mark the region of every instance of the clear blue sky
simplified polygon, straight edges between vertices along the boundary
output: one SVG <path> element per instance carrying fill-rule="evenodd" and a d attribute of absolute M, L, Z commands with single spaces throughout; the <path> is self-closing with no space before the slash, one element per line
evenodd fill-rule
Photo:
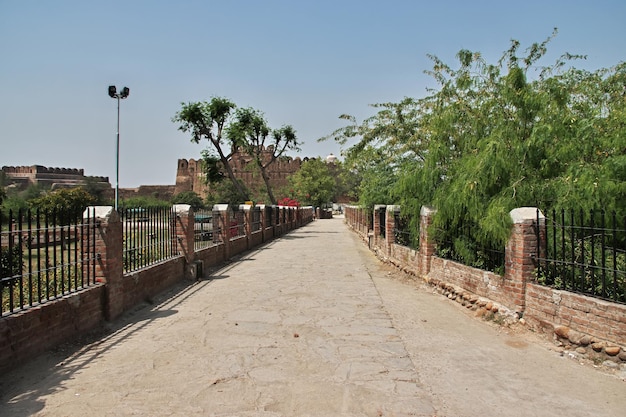
<path fill-rule="evenodd" d="M 375 113 L 370 104 L 424 96 L 427 88 L 437 86 L 423 71 L 431 68 L 427 54 L 434 54 L 451 64 L 460 48 L 481 52 L 491 63 L 496 61 L 514 38 L 521 41 L 523 48 L 545 39 L 556 26 L 560 33 L 549 46 L 551 63 L 564 52 L 587 54 L 587 60 L 575 66 L 592 70 L 612 66 L 626 59 L 626 0 L 554 1 L 484 1 L 256 0 L 180 0 L 70 1 L 0 0 L 0 79 L 2 86 L 0 105 L 0 165 L 41 165 L 53 167 L 84 168 L 87 175 L 103 175 L 115 181 L 116 102 L 107 96 L 107 85 L 129 86 L 131 96 L 121 102 L 121 128 L 120 187 L 133 187 L 143 184 L 174 184 L 178 158 L 198 158 L 206 143 L 194 144 L 170 121 L 182 102 L 208 100 L 213 96 L 227 97 L 241 107 L 253 107 L 264 112 L 272 128 L 291 123 L 304 143 L 300 156 L 325 156 L 331 152 L 339 155 L 340 149 L 334 142 L 317 143 L 317 139 L 343 125 L 338 116 L 344 112 L 362 119 Z"/>

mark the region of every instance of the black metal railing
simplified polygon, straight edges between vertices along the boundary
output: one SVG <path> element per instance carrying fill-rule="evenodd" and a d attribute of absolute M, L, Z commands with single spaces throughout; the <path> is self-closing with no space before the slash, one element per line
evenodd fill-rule
<path fill-rule="evenodd" d="M 176 228 L 178 224 L 175 213 L 171 207 L 165 208 L 123 208 L 118 211 L 123 225 L 123 258 L 124 272 L 131 272 L 174 257 L 179 256 L 178 245 L 176 237 Z"/>
<path fill-rule="evenodd" d="M 477 227 L 470 222 L 464 222 L 453 226 L 447 225 L 442 229 L 435 230 L 436 250 L 437 256 L 459 262 L 471 267 L 493 272 L 503 275 L 505 263 L 505 252 L 504 247 L 493 243 L 481 243 L 476 234 Z"/>
<path fill-rule="evenodd" d="M 11 314 L 63 296 L 94 284 L 96 280 L 96 223 L 94 219 L 94 209 L 89 209 L 83 213 L 24 211 L 12 212 L 0 212 L 0 315 Z"/>
<path fill-rule="evenodd" d="M 394 226 L 393 230 L 394 236 L 394 242 L 400 245 L 412 248 L 413 249 L 419 249 L 419 230 L 413 230 L 410 226 L 411 221 L 408 217 L 404 216 L 397 212 L 394 212 Z"/>
<path fill-rule="evenodd" d="M 259 207 L 254 207 L 252 208 L 251 209 L 251 232 L 256 232 L 261 230 L 262 226 L 262 221 L 261 212 Z"/>
<path fill-rule="evenodd" d="M 271 206 L 266 206 L 265 209 L 265 228 L 269 228 L 273 226 L 275 223 L 274 219 L 275 217 L 275 211 L 273 207 Z"/>
<path fill-rule="evenodd" d="M 626 218 L 618 218 L 615 213 L 607 214 L 600 210 L 587 212 L 571 210 L 553 211 L 546 216 L 543 237 L 539 226 L 539 210 L 535 226 L 538 249 L 536 257 L 537 267 L 537 281 L 541 284 L 556 288 L 584 294 L 620 303 L 626 303 Z"/>
<path fill-rule="evenodd" d="M 215 244 L 214 239 L 214 231 L 213 210 L 199 210 L 194 213 L 194 249 L 197 250 L 205 248 Z"/>
<path fill-rule="evenodd" d="M 386 237 L 386 211 L 384 210 L 379 210 L 379 236 Z"/>

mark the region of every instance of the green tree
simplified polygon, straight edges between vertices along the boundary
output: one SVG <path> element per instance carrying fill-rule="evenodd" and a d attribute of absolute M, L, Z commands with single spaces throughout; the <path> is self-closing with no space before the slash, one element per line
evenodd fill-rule
<path fill-rule="evenodd" d="M 65 188 L 49 192 L 35 199 L 29 201 L 29 206 L 33 209 L 37 209 L 44 213 L 49 214 L 56 213 L 63 223 L 71 220 L 72 216 L 82 214 L 86 207 L 94 203 L 95 201 L 94 197 L 81 187 L 76 188 L 64 189 Z"/>
<path fill-rule="evenodd" d="M 288 178 L 290 185 L 293 190 L 293 197 L 303 204 L 319 207 L 324 206 L 330 202 L 335 192 L 336 182 L 327 164 L 321 158 L 315 158 L 304 161 L 300 169 Z"/>
<path fill-rule="evenodd" d="M 191 142 L 198 143 L 204 138 L 208 140 L 210 144 L 208 152 L 204 158 L 207 168 L 215 173 L 216 165 L 218 159 L 235 189 L 244 201 L 249 199 L 247 192 L 236 178 L 230 163 L 231 156 L 236 152 L 238 144 L 225 136 L 225 130 L 236 107 L 234 103 L 225 98 L 213 97 L 210 102 L 202 102 L 182 103 L 182 109 L 173 117 L 172 121 L 179 124 L 179 130 L 192 133 Z M 207 175 L 207 180 L 218 178 L 214 175 Z"/>
<path fill-rule="evenodd" d="M 353 167 L 363 173 L 361 198 L 371 204 L 371 199 L 363 196 L 374 194 L 392 179 L 393 185 L 389 194 L 415 222 L 419 218 L 419 208 L 426 203 L 438 209 L 434 222 L 436 228 L 471 225 L 476 232 L 476 243 L 505 243 L 510 231 L 509 211 L 516 207 L 537 206 L 543 209 L 580 207 L 586 212 L 594 207 L 615 210 L 622 218 L 626 213 L 626 150 L 625 97 L 626 63 L 592 72 L 575 69 L 572 62 L 582 56 L 564 54 L 552 65 L 540 65 L 552 36 L 521 51 L 520 43 L 515 40 L 497 63 L 487 63 L 480 53 L 464 50 L 457 53 L 458 63 L 454 68 L 432 55 L 433 66 L 429 73 L 438 84 L 427 97 L 377 105 L 382 110 L 359 125 L 350 116 L 341 116 L 351 124 L 322 139 L 332 138 L 344 144 L 356 140 L 345 152 Z"/>
<path fill-rule="evenodd" d="M 211 189 L 210 189 L 206 199 L 206 206 L 211 207 L 216 204 L 224 204 L 237 205 L 244 204 L 247 200 L 242 198 L 238 189 L 234 187 L 230 181 L 220 181 L 222 182 L 213 183 Z M 249 192 L 243 183 L 239 180 L 239 187 L 245 190 L 248 195 Z"/>
<path fill-rule="evenodd" d="M 262 112 L 251 108 L 241 108 L 236 111 L 235 120 L 228 128 L 227 134 L 233 143 L 237 143 L 245 153 L 251 156 L 263 179 L 267 193 L 272 204 L 277 203 L 269 178 L 268 169 L 274 162 L 289 150 L 299 150 L 299 144 L 297 140 L 296 133 L 292 126 L 284 126 L 275 130 L 270 129 Z"/>
<path fill-rule="evenodd" d="M 165 208 L 170 207 L 171 203 L 170 201 L 160 199 L 154 196 L 139 196 L 135 197 L 125 198 L 121 203 L 122 208 L 145 208 L 143 209 L 152 208 Z"/>
<path fill-rule="evenodd" d="M 85 177 L 85 183 L 83 187 L 88 193 L 94 197 L 94 201 L 93 204 L 104 204 L 106 201 L 104 194 L 109 185 L 100 182 L 96 179 L 92 177 Z"/>
<path fill-rule="evenodd" d="M 172 203 L 177 204 L 189 204 L 194 211 L 198 210 L 204 207 L 204 204 L 201 198 L 196 192 L 192 191 L 186 191 L 180 193 L 173 197 Z"/>

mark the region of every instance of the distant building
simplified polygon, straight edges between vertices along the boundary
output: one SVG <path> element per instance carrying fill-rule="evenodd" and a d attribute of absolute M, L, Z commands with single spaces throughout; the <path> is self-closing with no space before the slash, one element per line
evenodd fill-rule
<path fill-rule="evenodd" d="M 202 165 L 202 160 L 186 159 L 179 159 L 178 163 L 176 179 L 175 194 L 186 191 L 195 191 L 203 200 L 208 195 L 209 187 L 206 183 L 206 177 Z M 247 188 L 253 191 L 265 190 L 265 185 L 253 161 L 252 157 L 238 150 L 230 159 L 230 163 L 234 173 L 235 177 L 243 182 Z M 294 158 L 288 157 L 280 157 L 268 167 L 268 174 L 271 186 L 276 190 L 288 184 L 288 177 L 296 172 L 300 169 L 303 162 L 308 160 L 309 158 L 300 159 L 299 157 Z M 267 162 L 272 155 L 272 149 L 271 147 L 264 151 L 264 161 Z"/>
<path fill-rule="evenodd" d="M 71 188 L 84 185 L 89 181 L 100 186 L 104 189 L 111 189 L 108 177 L 93 176 L 85 177 L 83 169 L 63 168 L 50 168 L 39 165 L 33 165 L 31 166 L 3 166 L 2 171 L 5 177 L 8 182 L 8 186 L 18 187 L 22 189 L 32 185 L 41 185 L 47 188 L 53 189 L 62 188 Z"/>

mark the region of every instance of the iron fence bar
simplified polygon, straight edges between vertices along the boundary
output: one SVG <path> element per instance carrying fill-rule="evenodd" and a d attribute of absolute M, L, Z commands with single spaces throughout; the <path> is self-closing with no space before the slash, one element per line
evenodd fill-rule
<path fill-rule="evenodd" d="M 92 268 L 91 283 L 96 284 L 96 264 L 97 256 L 96 239 L 96 235 L 98 226 L 95 214 L 95 208 L 93 208 L 91 214 L 91 218 L 90 216 L 91 221 L 89 224 L 93 224 L 91 228 L 92 232 L 92 239 L 91 243 L 92 247 L 92 258 L 91 262 Z"/>
<path fill-rule="evenodd" d="M 595 252 L 595 227 L 594 229 L 595 223 L 595 214 L 593 208 L 590 212 L 590 229 L 591 235 L 590 266 L 589 270 L 591 281 L 591 291 L 595 291 L 596 285 L 596 276 L 594 267 L 596 263 Z M 581 244 L 584 248 L 584 239 Z"/>
<path fill-rule="evenodd" d="M 13 313 L 14 299 L 13 288 L 14 282 L 13 278 L 14 274 L 13 273 L 14 269 L 13 264 L 13 245 L 13 214 L 12 210 L 9 210 L 8 239 L 8 246 L 9 250 L 7 258 L 8 260 L 8 269 L 11 279 L 8 281 L 9 285 L 9 311 Z"/>
<path fill-rule="evenodd" d="M 79 242 L 78 227 L 79 223 L 82 223 L 82 216 L 79 216 L 77 212 L 74 212 L 74 223 L 75 225 L 73 230 L 74 238 L 73 240 L 74 244 L 74 261 L 75 259 L 74 268 L 74 287 L 77 288 L 79 287 L 78 265 L 79 255 L 79 249 L 78 251 Z M 82 279 L 82 272 L 81 275 L 81 287 L 84 286 Z M 81 271 L 82 269 L 82 263 L 81 265 Z"/>
<path fill-rule="evenodd" d="M 618 296 L 618 291 L 617 268 L 617 227 L 616 229 L 617 223 L 616 213 L 614 210 L 612 213 L 612 220 L 613 246 L 612 250 L 613 260 L 613 292 L 615 295 L 616 300 Z M 624 284 L 626 289 L 626 278 Z M 625 294 L 626 296 L 626 290 Z"/>
<path fill-rule="evenodd" d="M 17 266 L 19 269 L 19 294 L 20 306 L 24 306 L 24 287 L 23 266 L 24 262 L 23 251 L 23 214 L 22 209 L 18 209 L 18 216 L 17 232 L 18 242 L 17 248 L 18 256 L 18 261 Z"/>
<path fill-rule="evenodd" d="M 564 260 L 568 259 L 567 258 L 566 245 L 566 239 L 565 216 L 565 212 L 562 208 L 561 213 L 561 243 L 562 251 L 561 255 Z M 556 275 L 556 266 L 555 264 L 552 280 L 554 280 L 554 276 Z M 554 227 L 556 228 L 556 224 L 553 222 Z M 567 278 L 567 275 L 568 271 L 565 271 L 566 276 Z M 556 239 L 556 234 L 554 236 Z"/>
<path fill-rule="evenodd" d="M 41 266 L 40 268 L 41 262 L 41 222 L 40 211 L 38 208 L 36 211 L 36 216 L 37 254 L 37 266 L 38 264 L 37 271 L 37 293 L 38 291 L 37 298 L 38 302 L 41 303 L 43 297 L 42 292 L 42 279 Z"/>
<path fill-rule="evenodd" d="M 575 289 L 575 284 L 576 280 L 575 273 L 575 251 L 574 244 L 575 240 L 573 224 L 574 224 L 574 213 L 573 209 L 570 213 L 570 224 L 569 228 L 570 236 L 570 243 L 571 263 L 572 267 L 571 268 L 571 283 L 569 284 L 571 288 Z M 563 225 L 565 226 L 565 222 Z M 566 287 L 567 289 L 567 284 Z"/>
<path fill-rule="evenodd" d="M 602 268 L 601 272 L 602 290 L 602 294 L 601 294 L 603 298 L 607 296 L 606 281 L 606 257 L 605 234 L 605 229 L 606 225 L 605 220 L 605 212 L 601 210 L 601 258 Z"/>

